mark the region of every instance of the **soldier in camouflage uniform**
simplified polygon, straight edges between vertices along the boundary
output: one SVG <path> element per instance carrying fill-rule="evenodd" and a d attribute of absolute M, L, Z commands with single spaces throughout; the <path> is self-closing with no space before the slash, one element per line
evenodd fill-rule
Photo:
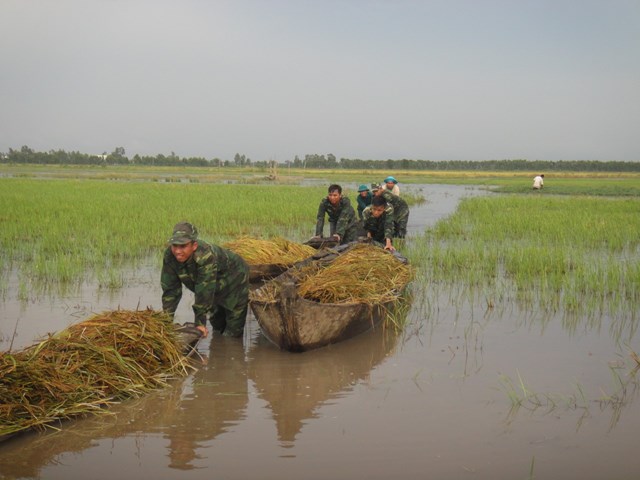
<path fill-rule="evenodd" d="M 356 215 L 349 198 L 342 196 L 342 189 L 340 185 L 333 184 L 328 187 L 328 195 L 320 203 L 317 215 L 315 238 L 319 238 L 323 236 L 323 231 L 325 214 L 328 215 L 330 227 L 330 236 L 336 235 L 338 237 L 340 244 L 348 243 L 356 240 L 358 227 Z"/>
<path fill-rule="evenodd" d="M 373 183 L 371 189 L 375 197 L 376 196 L 381 196 L 393 207 L 394 221 L 394 237 L 399 238 L 405 238 L 407 231 L 407 226 L 409 214 L 409 208 L 407 202 L 400 197 L 383 188 L 378 183 Z"/>
<path fill-rule="evenodd" d="M 392 244 L 392 240 L 394 232 L 394 224 L 393 207 L 387 204 L 386 200 L 381 196 L 374 196 L 371 205 L 365 208 L 363 215 L 364 228 L 367 233 L 367 237 L 373 240 L 373 242 L 393 252 L 395 248 Z"/>
<path fill-rule="evenodd" d="M 173 316 L 181 299 L 183 285 L 195 294 L 193 309 L 197 328 L 207 337 L 206 321 L 208 316 L 214 330 L 220 331 L 225 336 L 237 337 L 242 336 L 248 310 L 249 294 L 249 267 L 239 255 L 215 245 L 199 240 L 196 227 L 189 223 L 184 222 L 176 224 L 169 245 L 164 254 L 161 278 L 163 310 Z"/>

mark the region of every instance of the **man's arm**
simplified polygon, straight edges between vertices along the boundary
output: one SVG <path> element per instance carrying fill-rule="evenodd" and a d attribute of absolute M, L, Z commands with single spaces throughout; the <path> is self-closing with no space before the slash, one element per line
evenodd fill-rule
<path fill-rule="evenodd" d="M 175 270 L 164 260 L 161 275 L 162 300 L 163 310 L 173 318 L 182 296 L 182 284 Z"/>
<path fill-rule="evenodd" d="M 322 237 L 324 224 L 325 210 L 324 200 L 320 202 L 320 203 L 317 214 L 317 220 L 315 234 L 317 236 Z"/>

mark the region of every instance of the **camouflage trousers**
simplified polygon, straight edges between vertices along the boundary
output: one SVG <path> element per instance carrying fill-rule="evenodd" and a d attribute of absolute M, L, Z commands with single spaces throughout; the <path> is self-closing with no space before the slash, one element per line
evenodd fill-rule
<path fill-rule="evenodd" d="M 409 214 L 408 209 L 407 211 L 399 212 L 395 214 L 394 219 L 394 238 L 405 238 L 407 231 L 407 226 Z"/>
<path fill-rule="evenodd" d="M 221 333 L 225 336 L 235 337 L 239 337 L 243 335 L 248 310 L 249 300 L 249 284 L 247 280 L 243 285 L 239 285 L 231 294 L 226 295 L 222 302 L 217 305 L 214 311 L 210 313 L 209 320 L 213 329 Z"/>

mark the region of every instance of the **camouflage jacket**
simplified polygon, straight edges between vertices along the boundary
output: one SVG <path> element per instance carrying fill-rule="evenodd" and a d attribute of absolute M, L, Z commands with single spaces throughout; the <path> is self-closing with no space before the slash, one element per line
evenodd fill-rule
<path fill-rule="evenodd" d="M 185 262 L 181 263 L 176 260 L 169 246 L 164 254 L 161 277 L 162 297 L 163 310 L 173 316 L 181 299 L 183 285 L 195 294 L 193 308 L 196 324 L 202 325 L 206 324 L 207 314 L 215 310 L 216 305 L 221 304 L 228 295 L 233 295 L 237 287 L 248 283 L 249 273 L 249 268 L 245 261 L 238 255 L 221 247 L 198 240 L 198 247 L 191 257 Z"/>
<path fill-rule="evenodd" d="M 409 208 L 407 203 L 404 199 L 399 196 L 393 194 L 387 190 L 383 190 L 382 196 L 383 196 L 389 205 L 393 206 L 394 212 L 396 216 L 400 216 L 404 213 L 408 212 Z"/>
<path fill-rule="evenodd" d="M 355 228 L 357 221 L 355 212 L 348 197 L 342 197 L 339 203 L 334 207 L 326 197 L 319 204 L 315 236 L 322 236 L 323 232 L 325 214 L 327 214 L 330 223 L 336 223 L 336 228 L 335 233 L 344 238 L 345 232 L 350 228 Z"/>
<path fill-rule="evenodd" d="M 372 213 L 371 207 L 367 207 L 363 212 L 363 226 L 366 232 L 371 233 L 371 237 L 373 240 L 384 244 L 387 238 L 392 239 L 394 234 L 394 211 L 392 206 L 388 205 L 381 217 L 375 218 Z"/>

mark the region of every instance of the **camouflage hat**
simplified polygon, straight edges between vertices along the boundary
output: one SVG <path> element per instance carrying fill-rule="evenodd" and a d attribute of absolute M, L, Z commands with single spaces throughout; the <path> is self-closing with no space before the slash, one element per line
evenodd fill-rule
<path fill-rule="evenodd" d="M 169 243 L 175 245 L 183 245 L 191 242 L 197 240 L 198 234 L 197 228 L 190 223 L 186 222 L 180 222 L 174 226 L 173 233 L 170 239 L 169 238 Z"/>
<path fill-rule="evenodd" d="M 379 190 L 380 188 L 380 184 L 378 183 L 372 183 L 371 186 L 371 190 L 374 191 Z"/>

